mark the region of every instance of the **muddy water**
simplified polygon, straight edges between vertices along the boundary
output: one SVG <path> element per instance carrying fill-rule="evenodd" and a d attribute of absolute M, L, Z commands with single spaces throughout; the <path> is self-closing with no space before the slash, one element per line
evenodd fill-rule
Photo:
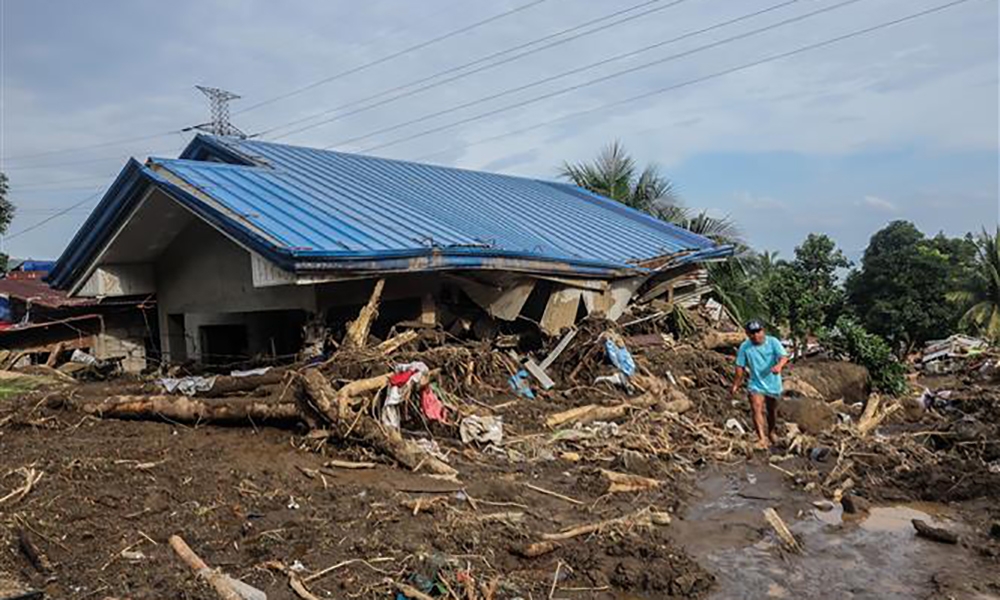
<path fill-rule="evenodd" d="M 960 573 L 968 553 L 960 547 L 942 545 L 916 538 L 910 520 L 916 518 L 957 530 L 961 529 L 943 508 L 933 505 L 876 507 L 867 518 L 857 519 L 841 514 L 839 507 L 824 513 L 813 507 L 809 496 L 788 489 L 777 470 L 751 466 L 737 471 L 711 474 L 701 482 L 701 498 L 675 526 L 678 541 L 717 577 L 718 583 L 711 599 L 809 598 L 853 598 L 904 599 L 934 597 L 930 578 L 937 573 Z M 775 507 L 803 545 L 802 555 L 784 554 L 761 514 L 766 507 Z"/>

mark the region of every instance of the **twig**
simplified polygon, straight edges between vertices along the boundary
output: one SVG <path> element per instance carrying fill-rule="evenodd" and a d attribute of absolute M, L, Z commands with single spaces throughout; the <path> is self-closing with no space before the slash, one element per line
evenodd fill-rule
<path fill-rule="evenodd" d="M 22 468 L 17 470 L 25 474 L 25 484 L 21 487 L 14 490 L 0 499 L 0 505 L 10 500 L 17 502 L 27 495 L 41 479 L 44 473 L 33 468 Z"/>
<path fill-rule="evenodd" d="M 552 600 L 554 596 L 557 587 L 559 575 L 561 568 L 562 563 L 560 559 L 557 564 L 552 583 L 548 596 L 549 600 Z"/>
<path fill-rule="evenodd" d="M 575 499 L 544 488 L 539 487 L 529 483 L 525 482 L 525 487 L 542 494 L 557 498 L 576 505 L 584 505 L 584 503 Z"/>

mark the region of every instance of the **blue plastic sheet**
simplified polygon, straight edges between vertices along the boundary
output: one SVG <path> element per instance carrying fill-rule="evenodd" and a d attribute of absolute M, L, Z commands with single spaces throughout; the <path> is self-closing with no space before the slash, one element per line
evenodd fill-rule
<path fill-rule="evenodd" d="M 624 346 L 618 346 L 610 339 L 606 339 L 605 344 L 606 354 L 613 365 L 626 376 L 630 378 L 635 374 L 636 368 L 634 360 L 628 349 Z"/>

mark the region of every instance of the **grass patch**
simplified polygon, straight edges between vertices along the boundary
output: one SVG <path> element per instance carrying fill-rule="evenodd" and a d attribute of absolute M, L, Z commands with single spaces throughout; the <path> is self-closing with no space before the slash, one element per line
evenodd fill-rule
<path fill-rule="evenodd" d="M 16 397 L 24 394 L 38 387 L 42 382 L 39 378 L 31 377 L 18 377 L 9 379 L 0 379 L 0 400 Z"/>

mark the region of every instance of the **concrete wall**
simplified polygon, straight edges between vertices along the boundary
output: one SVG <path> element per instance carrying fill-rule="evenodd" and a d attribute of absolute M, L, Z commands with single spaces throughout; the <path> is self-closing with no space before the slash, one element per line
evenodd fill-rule
<path fill-rule="evenodd" d="M 197 326 L 209 324 L 227 324 L 250 321 L 246 316 L 237 316 L 232 313 L 257 313 L 265 311 L 292 310 L 316 312 L 316 292 L 313 286 L 282 286 L 257 288 L 253 285 L 250 253 L 199 219 L 182 230 L 156 261 L 155 272 L 162 347 L 165 361 L 174 361 L 199 358 L 200 342 Z M 179 348 L 180 335 L 168 325 L 168 315 L 184 315 L 185 348 Z"/>

